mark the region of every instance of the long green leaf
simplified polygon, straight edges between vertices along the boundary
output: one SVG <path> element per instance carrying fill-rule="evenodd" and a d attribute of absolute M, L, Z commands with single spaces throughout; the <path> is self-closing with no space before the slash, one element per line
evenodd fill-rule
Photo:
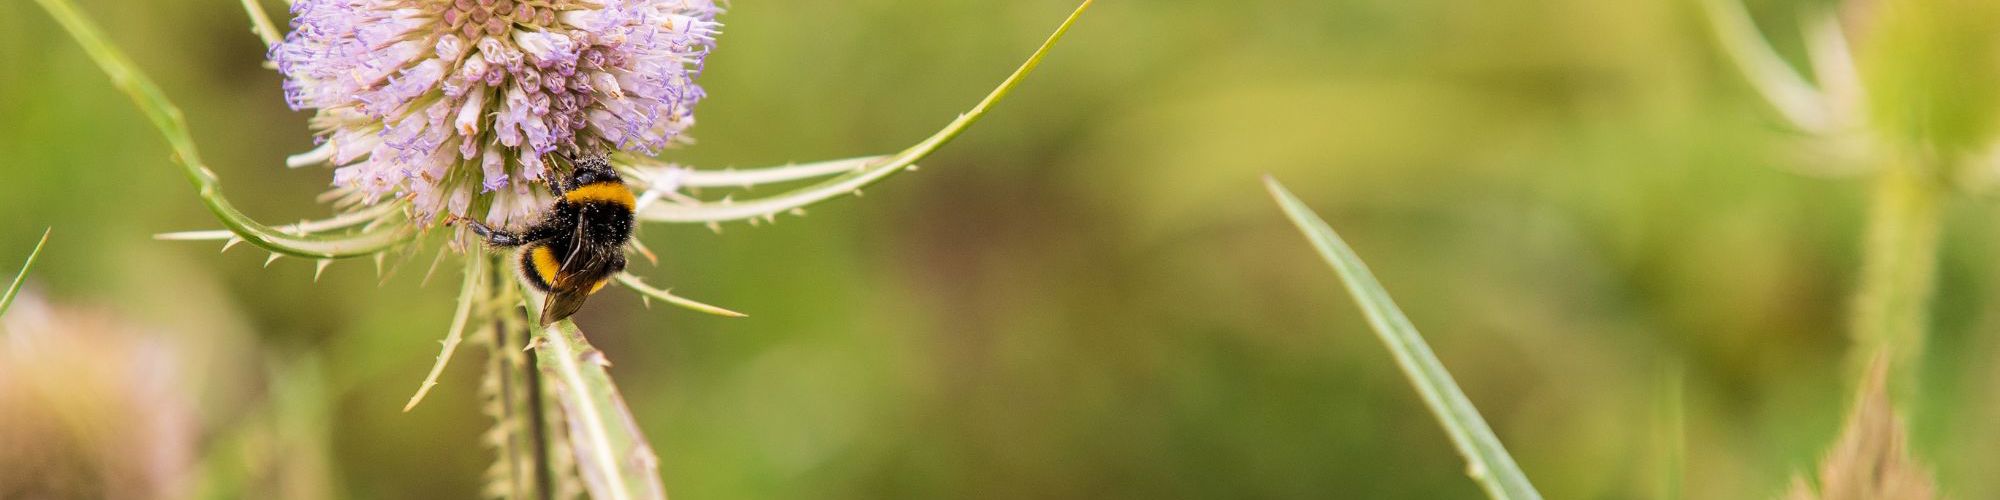
<path fill-rule="evenodd" d="M 1447 432 L 1458 450 L 1468 460 L 1468 474 L 1494 499 L 1537 499 L 1541 497 L 1411 323 L 1360 259 L 1326 223 L 1275 180 L 1267 177 L 1264 183 L 1279 204 L 1339 275 L 1381 340 L 1386 344 L 1399 366 Z"/>
<path fill-rule="evenodd" d="M 773 217 L 777 214 L 855 192 L 899 172 L 915 168 L 915 164 L 955 138 L 980 119 L 1028 76 L 1095 0 L 1085 0 L 1072 13 L 1019 68 L 969 111 L 961 115 L 935 134 L 903 151 L 866 164 L 852 172 L 786 193 L 763 198 L 692 203 L 657 203 L 641 210 L 640 217 L 647 221 L 685 223 L 707 223 Z"/>
<path fill-rule="evenodd" d="M 40 253 L 48 240 L 52 228 L 46 229 L 40 240 L 28 256 L 17 275 L 3 295 L 0 295 L 0 316 L 4 316 L 10 308 L 13 301 L 23 285 L 28 274 L 38 258 Z"/>
<path fill-rule="evenodd" d="M 551 376 L 569 428 L 569 437 L 579 470 L 592 499 L 604 500 L 665 499 L 666 495 L 658 470 L 659 460 L 646 441 L 606 368 L 609 364 L 602 353 L 590 345 L 579 329 L 566 319 L 536 329 L 532 341 L 539 365 Z M 530 319 L 541 316 L 543 295 L 517 279 Z"/>
<path fill-rule="evenodd" d="M 395 246 L 411 238 L 414 231 L 406 224 L 392 224 L 376 230 L 337 236 L 292 235 L 254 221 L 236 209 L 221 192 L 219 180 L 203 163 L 181 112 L 149 78 L 121 51 L 107 41 L 103 33 L 67 0 L 36 0 L 79 44 L 89 56 L 110 78 L 113 85 L 129 95 L 136 106 L 160 132 L 175 154 L 175 158 L 209 210 L 230 230 L 248 242 L 276 253 L 308 258 L 327 259 L 369 255 Z"/>

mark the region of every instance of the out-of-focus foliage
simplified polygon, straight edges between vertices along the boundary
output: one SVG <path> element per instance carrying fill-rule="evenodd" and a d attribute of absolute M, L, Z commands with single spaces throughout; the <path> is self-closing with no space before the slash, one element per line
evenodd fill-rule
<path fill-rule="evenodd" d="M 327 439 L 330 432 L 318 364 L 310 357 L 266 360 L 227 305 L 211 309 L 219 315 L 199 330 L 177 330 L 133 323 L 101 307 L 50 304 L 31 294 L 0 323 L 0 454 L 0 495 L 9 498 L 340 498 L 340 485 L 332 481 Z M 211 286 L 180 291 L 189 304 L 212 303 Z"/>
<path fill-rule="evenodd" d="M 1821 166 L 1721 58 L 1695 2 L 1344 0 L 1319 2 L 1150 0 L 1101 3 L 1010 101 L 913 173 L 771 226 L 647 227 L 641 236 L 663 261 L 633 269 L 652 283 L 751 315 L 733 320 L 641 305 L 636 294 L 607 293 L 576 317 L 607 356 L 677 498 L 1446 498 L 1478 495 L 1451 447 L 1344 296 L 1262 192 L 1257 176 L 1273 172 L 1342 231 L 1394 294 L 1536 485 L 1552 499 L 1650 496 L 1663 470 L 1658 411 L 1663 366 L 1684 367 L 1685 494 L 1691 498 L 1772 497 L 1820 457 L 1846 415 L 1844 308 L 1856 274 L 1865 188 L 1858 180 L 1801 176 Z M 430 256 L 411 257 L 385 281 L 365 262 L 335 264 L 315 285 L 312 264 L 182 242 L 154 242 L 151 233 L 214 227 L 150 127 L 31 2 L 3 2 L 0 21 L 0 255 L 25 255 L 45 226 L 58 227 L 62 249 L 43 254 L 27 286 L 54 302 L 83 304 L 164 332 L 236 331 L 278 361 L 317 356 L 324 380 L 279 384 L 246 354 L 185 362 L 245 376 L 211 378 L 189 402 L 198 415 L 236 415 L 273 401 L 267 390 L 301 398 L 289 425 L 328 436 L 331 489 L 355 498 L 466 497 L 476 493 L 490 453 L 479 445 L 478 362 L 454 362 L 416 412 L 398 411 L 430 365 L 455 303 L 451 268 L 420 287 Z M 1017 64 L 1072 2 L 735 1 L 707 71 L 696 144 L 668 157 L 704 167 L 749 166 L 889 152 L 935 131 Z M 289 111 L 244 16 L 229 3 L 78 1 L 175 99 L 238 207 L 270 224 L 327 214 L 309 201 L 331 180 L 327 171 L 282 169 L 282 156 L 310 148 L 304 114 Z M 1907 414 L 1912 450 L 1955 498 L 1995 497 L 2000 373 L 1988 360 L 2000 354 L 2000 241 L 1988 198 L 1950 203 L 1926 370 Z M 1978 53 L 1954 9 L 1981 9 L 1979 1 L 1882 2 L 1916 11 L 1884 19 L 1882 42 L 1857 46 L 1868 78 L 1936 111 L 1893 118 L 1971 144 L 1991 130 L 1993 69 L 1959 64 L 1950 53 Z M 1826 1 L 1750 1 L 1750 11 L 1790 63 L 1803 63 L 1797 19 Z M 244 449 L 219 433 L 195 433 L 194 456 Z"/>
<path fill-rule="evenodd" d="M 0 494 L 16 498 L 173 498 L 188 490 L 197 454 L 198 425 L 186 352 L 171 340 L 85 313 L 53 311 L 34 303 L 6 319 L 7 346 L 0 349 L 0 423 L 0 471 Z"/>

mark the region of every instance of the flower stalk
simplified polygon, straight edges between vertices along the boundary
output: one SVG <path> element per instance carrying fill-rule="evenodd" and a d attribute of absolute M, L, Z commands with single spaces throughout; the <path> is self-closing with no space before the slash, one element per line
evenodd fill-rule
<path fill-rule="evenodd" d="M 1947 187 L 1928 170 L 1906 166 L 1882 169 L 1876 176 L 1872 204 L 1869 212 L 1862 273 L 1854 304 L 1852 333 L 1859 349 L 1853 350 L 1852 367 L 1860 369 L 1879 353 L 1886 359 L 1892 385 L 1904 386 L 1923 351 L 1931 301 L 1934 294 L 1944 198 Z"/>
<path fill-rule="evenodd" d="M 658 469 L 659 460 L 647 442 L 607 371 L 610 363 L 602 352 L 591 346 L 573 322 L 566 319 L 531 330 L 529 345 L 535 353 L 533 359 L 559 403 L 568 422 L 567 437 L 581 476 L 592 497 L 599 499 L 665 499 L 665 493 Z M 530 286 L 516 279 L 520 299 L 529 317 L 541 317 L 543 297 Z"/>
<path fill-rule="evenodd" d="M 483 336 L 488 355 L 486 377 L 482 391 L 487 399 L 486 412 L 496 421 L 487 439 L 496 452 L 496 461 L 488 472 L 487 493 L 489 497 L 510 499 L 549 498 L 552 491 L 553 471 L 544 397 L 545 391 L 534 359 L 518 347 L 527 343 L 528 336 L 517 308 L 509 307 L 490 316 Z M 489 292 L 501 292 L 493 297 L 498 302 L 511 298 L 504 287 L 489 285 Z M 508 276 L 496 271 L 486 283 L 504 283 Z"/>
<path fill-rule="evenodd" d="M 1838 17 L 1829 12 L 1807 22 L 1806 33 L 1810 58 L 1818 84 L 1809 83 L 1771 48 L 1738 0 L 1703 0 L 1721 47 L 1751 84 L 1796 130 L 1808 134 L 1818 150 L 1866 165 L 1873 183 L 1864 244 L 1862 274 L 1852 302 L 1850 332 L 1856 348 L 1851 351 L 1850 367 L 1857 373 L 1878 355 L 1884 358 L 1892 385 L 1905 386 L 1921 359 L 1935 286 L 1943 204 L 1950 194 L 1946 167 L 1953 162 L 1939 151 L 1950 151 L 1930 138 L 1918 139 L 1918 146 L 1887 139 L 1891 125 L 1864 116 L 1870 101 Z"/>

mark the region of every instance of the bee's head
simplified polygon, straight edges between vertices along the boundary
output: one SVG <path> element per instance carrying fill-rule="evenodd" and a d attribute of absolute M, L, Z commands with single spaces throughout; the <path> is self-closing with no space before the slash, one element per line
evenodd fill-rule
<path fill-rule="evenodd" d="M 612 168 L 606 156 L 588 156 L 576 160 L 569 185 L 574 186 L 582 186 L 610 182 L 622 182 L 621 176 Z"/>

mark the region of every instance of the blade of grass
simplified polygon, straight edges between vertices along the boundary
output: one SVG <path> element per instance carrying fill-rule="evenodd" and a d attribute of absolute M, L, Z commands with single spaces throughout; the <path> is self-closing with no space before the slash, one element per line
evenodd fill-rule
<path fill-rule="evenodd" d="M 26 259 L 20 270 L 4 294 L 0 296 L 0 316 L 4 316 L 10 308 L 13 301 L 23 285 L 28 274 L 48 240 L 52 228 L 48 228 L 44 233 L 37 244 Z"/>
<path fill-rule="evenodd" d="M 1397 363 L 1468 462 L 1468 474 L 1494 499 L 1537 499 L 1541 497 L 1411 323 L 1360 259 L 1327 224 L 1274 179 L 1266 176 L 1265 184 L 1284 211 L 1340 276 L 1380 339 L 1386 344 Z"/>
<path fill-rule="evenodd" d="M 901 171 L 913 169 L 915 164 L 955 138 L 984 116 L 993 105 L 999 102 L 1026 78 L 1092 4 L 1094 0 L 1085 0 L 1072 13 L 1019 68 L 976 105 L 930 137 L 909 148 L 880 160 L 870 161 L 857 170 L 813 185 L 770 197 L 742 200 L 728 200 L 690 204 L 658 203 L 643 209 L 639 215 L 641 219 L 654 222 L 707 223 L 772 217 L 789 210 L 800 208 L 857 191 Z"/>
<path fill-rule="evenodd" d="M 531 341 L 539 365 L 550 374 L 569 429 L 569 439 L 575 455 L 578 469 L 592 498 L 602 500 L 663 499 L 667 496 L 658 471 L 658 459 L 648 444 L 606 369 L 608 363 L 601 352 L 592 347 L 574 323 L 567 319 L 535 329 Z M 528 285 L 516 280 L 531 318 L 541 317 L 543 296 Z"/>
<path fill-rule="evenodd" d="M 377 230 L 337 236 L 310 236 L 292 235 L 254 221 L 236 209 L 221 192 L 219 180 L 203 163 L 181 112 L 149 78 L 121 51 L 108 42 L 103 33 L 67 0 L 36 0 L 78 43 L 95 63 L 107 74 L 113 85 L 128 95 L 136 106 L 159 131 L 174 152 L 174 157 L 206 206 L 227 228 L 248 242 L 276 253 L 316 259 L 343 258 L 370 255 L 403 243 L 414 235 L 408 224 L 392 224 Z"/>

